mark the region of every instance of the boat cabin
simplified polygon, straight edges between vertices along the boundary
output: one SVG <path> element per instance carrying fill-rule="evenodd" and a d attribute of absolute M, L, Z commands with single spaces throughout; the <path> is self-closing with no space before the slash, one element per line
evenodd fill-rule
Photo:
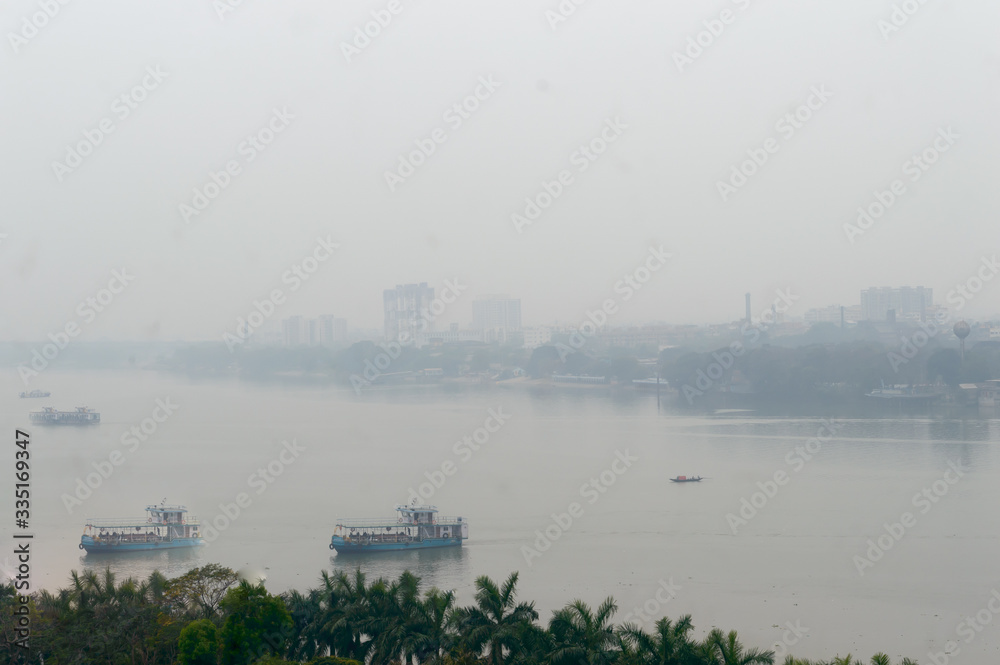
<path fill-rule="evenodd" d="M 403 505 L 401 504 L 396 506 L 396 510 L 399 514 L 401 523 L 410 525 L 433 524 L 436 522 L 436 517 L 438 510 L 435 506 L 427 505 Z"/>
<path fill-rule="evenodd" d="M 453 539 L 460 540 L 468 538 L 468 524 L 462 517 L 440 516 L 436 507 L 431 505 L 418 505 L 414 503 L 409 505 L 401 504 L 396 505 L 397 518 L 390 520 L 368 519 L 338 519 L 334 531 L 334 538 L 341 538 L 348 544 L 352 543 L 364 546 L 396 544 L 408 545 L 443 539 Z"/>

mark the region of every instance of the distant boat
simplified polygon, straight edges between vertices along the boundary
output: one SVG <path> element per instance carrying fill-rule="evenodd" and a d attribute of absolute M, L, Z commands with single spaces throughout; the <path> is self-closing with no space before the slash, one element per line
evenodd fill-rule
<path fill-rule="evenodd" d="M 200 532 L 200 522 L 195 517 L 188 515 L 185 506 L 160 504 L 145 507 L 149 517 L 136 519 L 87 519 L 79 547 L 90 553 L 98 553 L 132 551 L 143 551 L 194 547 L 203 544 Z"/>
<path fill-rule="evenodd" d="M 674 478 L 670 478 L 671 482 L 681 483 L 686 482 L 699 482 L 703 479 L 701 476 L 693 477 L 682 476 L 678 476 Z"/>
<path fill-rule="evenodd" d="M 943 397 L 942 393 L 935 391 L 934 386 L 922 385 L 907 385 L 896 385 L 889 387 L 883 386 L 865 394 L 866 397 L 882 401 L 905 403 L 930 403 Z"/>
<path fill-rule="evenodd" d="M 47 425 L 83 425 L 100 424 L 100 414 L 86 407 L 79 407 L 74 411 L 58 411 L 51 407 L 43 407 L 42 411 L 32 412 L 29 413 L 30 422 L 34 424 Z"/>
<path fill-rule="evenodd" d="M 389 520 L 369 519 L 338 519 L 329 548 L 340 553 L 353 553 L 404 550 L 461 546 L 463 540 L 468 538 L 469 523 L 461 517 L 442 517 L 435 506 L 427 505 L 396 505 L 397 517 Z"/>
<path fill-rule="evenodd" d="M 23 392 L 19 393 L 19 398 L 40 398 L 49 397 L 52 393 L 46 391 L 42 391 L 37 389 L 29 392 Z"/>

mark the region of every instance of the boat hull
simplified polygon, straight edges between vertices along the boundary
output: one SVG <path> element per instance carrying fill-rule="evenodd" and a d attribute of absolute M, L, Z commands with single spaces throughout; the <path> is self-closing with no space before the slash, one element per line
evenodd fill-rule
<path fill-rule="evenodd" d="M 200 538 L 179 538 L 166 542 L 140 543 L 119 543 L 115 544 L 106 542 L 97 543 L 91 536 L 83 536 L 81 540 L 81 548 L 90 553 L 103 553 L 149 551 L 186 548 L 195 547 L 204 544 L 204 540 Z"/>
<path fill-rule="evenodd" d="M 439 538 L 429 538 L 419 541 L 400 543 L 369 543 L 349 542 L 339 536 L 333 536 L 330 547 L 340 553 L 353 553 L 399 551 L 462 546 L 462 539 L 457 537 Z"/>

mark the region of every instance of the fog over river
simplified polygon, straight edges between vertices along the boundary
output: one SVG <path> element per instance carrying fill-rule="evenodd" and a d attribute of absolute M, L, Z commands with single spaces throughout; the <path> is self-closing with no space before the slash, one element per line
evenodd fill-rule
<path fill-rule="evenodd" d="M 458 590 L 459 603 L 470 603 L 477 574 L 501 578 L 518 569 L 522 599 L 536 600 L 541 619 L 577 596 L 594 606 L 610 594 L 619 602 L 618 620 L 692 613 L 699 637 L 713 626 L 737 629 L 746 645 L 770 646 L 794 625 L 801 634 L 791 651 L 803 657 L 886 651 L 923 660 L 950 639 L 961 642 L 964 663 L 985 662 L 997 643 L 996 625 L 987 625 L 966 644 L 958 622 L 985 609 L 1000 581 L 997 571 L 1000 421 L 993 419 L 833 419 L 760 417 L 751 412 L 657 413 L 654 396 L 616 396 L 588 389 L 534 392 L 496 387 L 457 392 L 388 390 L 357 396 L 345 389 L 198 379 L 138 372 L 46 373 L 47 400 L 19 400 L 16 374 L 3 379 L 1 422 L 9 436 L 27 424 L 27 412 L 47 403 L 63 409 L 85 404 L 102 412 L 102 425 L 90 428 L 32 428 L 33 585 L 53 589 L 65 584 L 71 570 L 111 568 L 121 575 L 145 576 L 156 568 L 173 577 L 208 562 L 264 573 L 271 592 L 314 586 L 322 570 L 363 568 L 373 577 L 413 570 L 429 586 Z M 468 518 L 471 537 L 461 549 L 347 557 L 328 549 L 335 517 L 393 517 L 393 505 L 407 501 L 411 490 L 422 491 L 444 514 Z M 87 555 L 77 548 L 86 517 L 140 517 L 146 505 L 163 500 L 187 505 L 192 514 L 223 528 L 199 551 L 105 556 Z M 159 400 L 173 411 L 142 441 L 125 433 L 154 415 Z M 81 486 L 98 467 L 107 473 L 87 497 Z M 670 484 L 676 475 L 705 475 L 701 483 Z M 0 491 L 12 495 L 13 472 L 0 479 Z M 234 505 L 240 492 L 250 496 L 247 508 Z"/>

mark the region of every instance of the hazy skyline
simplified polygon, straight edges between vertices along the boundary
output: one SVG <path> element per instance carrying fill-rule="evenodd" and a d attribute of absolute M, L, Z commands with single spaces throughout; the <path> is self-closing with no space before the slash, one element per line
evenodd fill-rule
<path fill-rule="evenodd" d="M 273 316 L 336 314 L 355 328 L 382 328 L 382 291 L 401 283 L 459 281 L 468 288 L 441 318 L 467 324 L 475 296 L 502 292 L 521 299 L 524 325 L 578 322 L 615 292 L 614 285 L 661 245 L 672 257 L 615 315 L 612 325 L 650 321 L 705 323 L 741 318 L 744 292 L 752 293 L 757 314 L 782 288 L 800 297 L 789 315 L 832 304 L 857 304 L 862 287 L 914 285 L 931 286 L 937 304 L 997 252 L 994 221 L 1000 208 L 992 189 L 1000 60 L 995 35 L 1000 8 L 991 2 L 926 3 L 891 33 L 885 27 L 899 2 L 773 3 L 745 0 L 676 7 L 647 2 L 586 2 L 553 28 L 548 15 L 560 2 L 434 3 L 376 1 L 337 6 L 311 1 L 288 6 L 246 1 L 219 15 L 217 3 L 186 1 L 160 6 L 111 1 L 63 4 L 30 39 L 24 22 L 42 11 L 38 2 L 15 0 L 3 11 L 0 78 L 6 214 L 0 221 L 0 339 L 39 339 L 75 320 L 84 328 L 80 339 L 218 339 L 277 288 L 287 297 Z M 123 269 L 135 277 L 89 325 L 76 310 Z M 886 213 L 851 241 L 844 228 L 897 181 L 902 183 Z M 282 275 L 313 254 L 319 237 L 340 245 L 298 289 Z M 1000 313 L 1000 284 L 987 283 L 961 313 L 974 318 Z M 567 172 L 553 202 L 528 226 L 511 219 Z M 720 194 L 733 168 L 756 155 L 760 165 L 744 184 Z M 374 13 L 387 23 L 367 46 L 346 49 Z M 198 215 L 184 212 L 214 179 L 220 191 Z M 408 176 L 398 162 L 421 145 L 431 154 Z M 591 160 L 579 148 L 603 134 L 608 146 Z M 68 152 L 83 141 L 99 143 L 77 166 Z M 718 31 L 694 58 L 687 38 Z M 924 170 L 910 161 L 926 149 L 940 153 Z M 811 108 L 805 121 L 782 120 L 803 105 Z"/>

